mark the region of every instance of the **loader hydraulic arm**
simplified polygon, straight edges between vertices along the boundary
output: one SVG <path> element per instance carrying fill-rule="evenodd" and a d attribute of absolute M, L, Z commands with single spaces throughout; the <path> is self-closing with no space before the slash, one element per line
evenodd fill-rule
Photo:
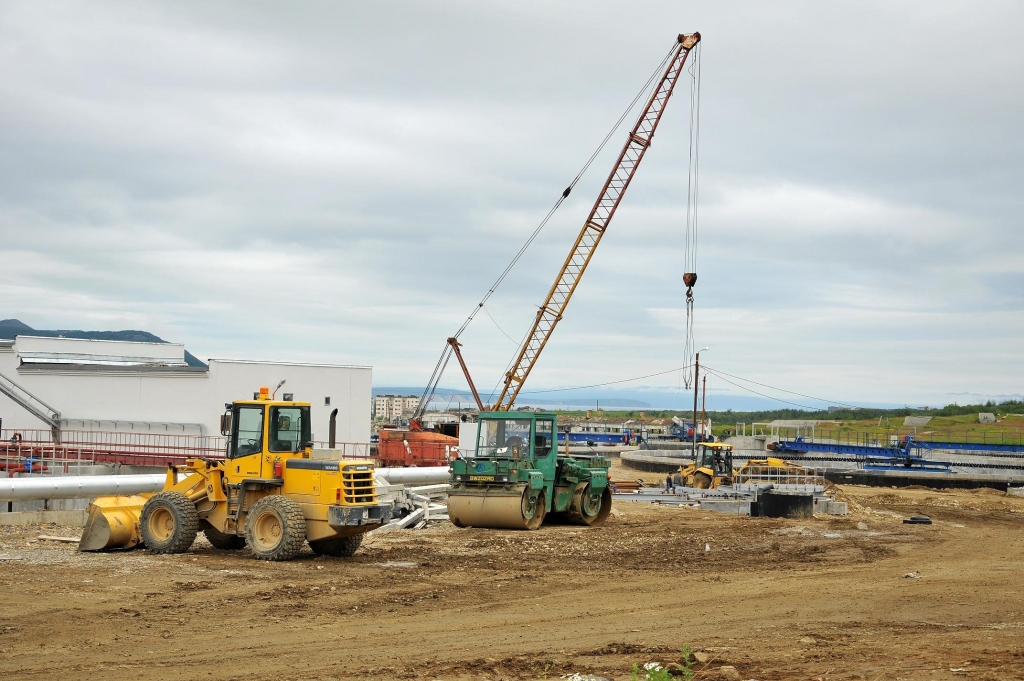
<path fill-rule="evenodd" d="M 632 130 L 617 160 L 577 238 L 573 247 L 539 311 L 528 335 L 511 370 L 506 375 L 502 391 L 492 408 L 494 412 L 511 410 L 523 385 L 564 312 L 579 282 L 614 215 L 619 204 L 650 144 L 666 105 L 681 74 L 688 55 L 700 40 L 700 33 L 678 35 L 678 43 L 661 78 Z"/>

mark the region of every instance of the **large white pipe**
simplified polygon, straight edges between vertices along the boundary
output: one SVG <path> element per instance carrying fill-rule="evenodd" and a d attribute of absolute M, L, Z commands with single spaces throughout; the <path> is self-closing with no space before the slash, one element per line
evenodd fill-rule
<path fill-rule="evenodd" d="M 448 467 L 444 466 L 436 467 L 409 467 L 377 468 L 374 475 L 385 484 L 421 485 L 445 483 L 449 480 L 450 472 Z"/>
<path fill-rule="evenodd" d="M 114 475 L 48 476 L 21 478 L 0 479 L 0 502 L 57 499 L 93 498 L 98 496 L 152 493 L 162 490 L 167 475 L 161 474 Z M 444 483 L 449 479 L 449 467 L 409 467 L 405 468 L 379 468 L 375 470 L 376 477 L 385 484 L 422 485 Z"/>
<path fill-rule="evenodd" d="M 22 501 L 33 500 L 90 498 L 109 495 L 122 495 L 157 492 L 163 488 L 166 478 L 166 474 L 137 474 L 135 475 L 118 475 L 46 476 L 23 478 L 0 479 L 0 501 Z"/>

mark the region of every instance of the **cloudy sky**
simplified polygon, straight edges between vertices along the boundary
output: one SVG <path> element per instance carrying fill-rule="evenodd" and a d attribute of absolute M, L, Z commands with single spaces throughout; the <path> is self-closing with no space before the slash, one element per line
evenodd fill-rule
<path fill-rule="evenodd" d="M 696 343 L 712 347 L 702 359 L 721 371 L 789 390 L 846 402 L 947 403 L 957 394 L 1002 395 L 1024 392 L 1024 198 L 1024 53 L 1019 46 L 1024 7 L 1019 2 L 951 2 L 473 2 L 142 3 L 4 2 L 0 26 L 0 318 L 15 317 L 36 328 L 144 329 L 185 345 L 197 356 L 372 364 L 376 385 L 416 385 L 425 382 L 444 344 L 526 238 L 670 47 L 678 32 L 703 35 Z M 560 326 L 530 380 L 533 389 L 590 384 L 665 371 L 683 363 L 683 260 L 690 102 L 684 86 L 669 105 L 657 138 Z M 625 138 L 621 130 L 462 339 L 478 383 L 491 390 L 524 334 Z M 635 384 L 675 390 L 679 377 L 670 374 Z M 714 395 L 743 392 L 713 378 Z M 454 367 L 443 384 L 462 385 Z"/>

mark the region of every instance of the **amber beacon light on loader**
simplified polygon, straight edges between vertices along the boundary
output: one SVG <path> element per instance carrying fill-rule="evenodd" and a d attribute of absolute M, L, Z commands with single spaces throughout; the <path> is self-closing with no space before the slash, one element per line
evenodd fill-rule
<path fill-rule="evenodd" d="M 251 399 L 229 403 L 221 420 L 222 433 L 229 437 L 225 460 L 191 459 L 182 467 L 169 465 L 164 490 L 154 494 L 99 497 L 92 502 L 79 547 L 82 552 L 142 546 L 155 553 L 181 553 L 189 550 L 200 530 L 216 549 L 241 549 L 247 545 L 256 559 L 285 561 L 297 555 L 306 541 L 317 555 L 350 556 L 357 550 L 365 533 L 390 520 L 390 506 L 377 501 L 372 460 L 313 460 L 309 402 L 275 401 L 265 387 Z"/>

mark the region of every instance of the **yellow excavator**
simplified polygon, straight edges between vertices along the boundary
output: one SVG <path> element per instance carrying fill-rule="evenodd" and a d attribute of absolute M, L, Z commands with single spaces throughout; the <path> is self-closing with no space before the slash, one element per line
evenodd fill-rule
<path fill-rule="evenodd" d="M 759 481 L 776 481 L 789 483 L 810 481 L 817 474 L 812 470 L 785 460 L 771 457 L 763 459 L 749 459 L 738 471 L 733 468 L 733 445 L 717 442 L 705 442 L 697 445 L 695 462 L 680 468 L 677 474 L 682 485 L 699 489 L 716 489 L 721 485 Z"/>
<path fill-rule="evenodd" d="M 151 494 L 100 497 L 92 502 L 78 550 L 87 551 L 144 546 L 155 554 L 188 552 L 200 530 L 216 549 L 240 549 L 247 545 L 255 558 L 274 561 L 289 560 L 298 554 L 305 542 L 319 555 L 350 556 L 357 550 L 365 533 L 390 520 L 391 506 L 377 501 L 372 460 L 313 460 L 309 402 L 274 401 L 265 386 L 252 399 L 229 403 L 221 419 L 221 431 L 229 437 L 225 460 L 189 459 L 183 467 L 169 465 L 163 491 Z"/>

